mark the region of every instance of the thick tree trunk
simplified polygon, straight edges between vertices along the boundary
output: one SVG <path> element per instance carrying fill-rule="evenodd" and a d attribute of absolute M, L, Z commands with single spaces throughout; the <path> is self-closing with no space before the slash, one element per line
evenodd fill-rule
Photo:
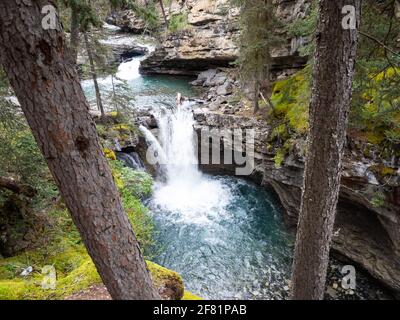
<path fill-rule="evenodd" d="M 3 65 L 29 124 L 74 221 L 105 285 L 114 299 L 158 299 L 159 295 L 153 285 L 147 268 L 128 218 L 124 211 L 106 159 L 102 151 L 94 123 L 89 113 L 89 107 L 83 94 L 75 68 L 68 60 L 68 51 L 60 23 L 57 24 L 57 30 L 43 30 L 41 23 L 41 10 L 43 6 L 55 3 L 48 0 L 2 0 L 0 6 L 0 61 Z"/>
<path fill-rule="evenodd" d="M 71 16 L 70 37 L 70 43 L 71 57 L 73 64 L 77 64 L 78 55 L 79 43 L 80 42 L 79 35 L 80 28 L 79 15 L 79 10 L 76 6 L 72 6 L 71 9 Z"/>
<path fill-rule="evenodd" d="M 104 117 L 105 113 L 101 97 L 100 89 L 98 84 L 97 77 L 93 55 L 93 53 L 88 37 L 87 32 L 84 32 L 84 38 L 87 52 L 91 71 L 91 73 L 94 85 L 95 90 L 97 107 L 101 113 L 101 116 Z"/>
<path fill-rule="evenodd" d="M 342 27 L 342 8 L 346 5 L 353 5 L 356 10 L 357 25 L 360 19 L 361 0 L 320 0 L 319 18 L 316 36 L 316 47 L 313 74 L 313 83 L 310 110 L 310 132 L 308 137 L 307 154 L 302 199 L 297 236 L 292 279 L 293 291 L 292 295 L 293 299 L 322 299 L 324 293 L 330 246 L 336 211 L 340 184 L 341 168 L 341 163 L 346 137 L 346 127 L 351 98 L 357 43 L 357 30 L 347 30 Z"/>

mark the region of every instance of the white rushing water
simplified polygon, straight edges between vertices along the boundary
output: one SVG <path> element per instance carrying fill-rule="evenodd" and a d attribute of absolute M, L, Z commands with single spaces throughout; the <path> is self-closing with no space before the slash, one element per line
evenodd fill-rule
<path fill-rule="evenodd" d="M 225 207 L 229 204 L 231 195 L 229 189 L 218 180 L 203 174 L 199 171 L 198 166 L 196 141 L 193 127 L 194 121 L 191 107 L 192 103 L 186 102 L 182 105 L 173 109 L 162 109 L 155 115 L 159 122 L 160 132 L 159 140 L 162 142 L 155 148 L 162 148 L 162 155 L 160 158 L 165 169 L 166 182 L 156 184 L 153 200 L 153 204 L 165 211 L 170 213 L 172 217 L 177 218 L 187 223 L 205 223 L 209 222 L 209 218 L 216 215 L 223 215 L 225 212 Z M 149 137 L 150 132 L 142 130 L 150 143 L 154 145 L 154 138 Z"/>
<path fill-rule="evenodd" d="M 136 80 L 142 77 L 139 72 L 140 62 L 148 55 L 134 57 L 133 58 L 123 62 L 119 65 L 116 73 L 114 77 L 110 76 L 102 77 L 97 78 L 101 90 L 104 92 L 112 89 L 113 85 L 123 84 L 122 83 Z M 130 46 L 139 45 L 147 48 L 149 53 L 153 52 L 156 49 L 154 45 L 146 43 L 137 37 L 123 34 L 119 36 L 112 33 L 108 38 L 99 41 L 104 45 L 109 47 L 113 47 L 113 45 L 123 45 Z M 81 81 L 81 85 L 84 91 L 89 92 L 91 91 L 94 98 L 93 79 L 89 79 Z M 108 30 L 113 30 L 111 25 L 107 25 L 103 26 Z M 96 108 L 95 103 L 92 108 Z"/>

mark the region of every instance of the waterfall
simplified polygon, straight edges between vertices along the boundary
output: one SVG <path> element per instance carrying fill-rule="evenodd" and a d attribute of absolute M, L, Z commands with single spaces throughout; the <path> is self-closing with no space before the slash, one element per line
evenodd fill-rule
<path fill-rule="evenodd" d="M 192 111 L 192 103 L 186 102 L 179 106 L 173 109 L 161 109 L 154 115 L 158 121 L 160 129 L 159 143 L 154 141 L 157 140 L 148 129 L 140 128 L 145 135 L 146 139 L 154 149 L 161 148 L 156 152 L 161 154 L 162 163 L 165 170 L 166 177 L 166 181 L 156 183 L 153 204 L 165 211 L 172 213 L 175 219 L 178 218 L 188 223 L 204 223 L 208 222 L 211 216 L 220 215 L 225 212 L 225 207 L 229 204 L 230 196 L 229 188 L 217 179 L 205 175 L 198 169 L 197 148 L 197 141 L 195 137 L 193 126 L 194 122 Z"/>
<path fill-rule="evenodd" d="M 193 116 L 191 110 L 193 103 L 185 102 L 180 106 L 172 110 L 162 109 L 156 117 L 159 123 L 161 144 L 165 153 L 167 178 L 168 181 L 185 180 L 190 180 L 196 183 L 201 179 L 201 174 L 198 168 L 197 152 L 196 141 L 193 128 L 194 122 Z"/>

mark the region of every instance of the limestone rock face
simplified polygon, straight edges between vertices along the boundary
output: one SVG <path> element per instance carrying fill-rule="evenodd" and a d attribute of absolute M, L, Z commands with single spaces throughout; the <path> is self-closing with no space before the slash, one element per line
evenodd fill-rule
<path fill-rule="evenodd" d="M 238 10 L 229 8 L 227 0 L 189 0 L 182 2 L 180 8 L 175 8 L 172 14 L 180 14 L 187 15 L 187 25 L 183 30 L 172 33 L 168 33 L 155 52 L 142 62 L 140 70 L 142 74 L 168 74 L 191 75 L 197 74 L 201 71 L 215 67 L 228 67 L 232 62 L 236 60 L 238 53 L 238 48 L 235 39 L 238 34 L 238 28 L 237 24 Z"/>
<path fill-rule="evenodd" d="M 240 12 L 238 8 L 232 8 L 229 0 L 182 0 L 173 2 L 171 8 L 166 8 L 168 19 L 177 14 L 187 16 L 187 24 L 182 30 L 174 32 L 166 32 L 161 40 L 158 48 L 146 59 L 142 61 L 140 70 L 142 74 L 196 75 L 205 70 L 218 67 L 229 67 L 238 58 L 239 48 L 238 38 L 239 32 L 238 20 Z M 299 55 L 299 50 L 308 40 L 300 37 L 294 38 L 286 34 L 283 28 L 275 30 L 282 35 L 282 43 L 272 50 L 273 61 L 271 70 L 279 76 L 290 74 L 304 65 L 307 59 Z M 310 0 L 280 0 L 276 2 L 278 16 L 284 25 L 298 18 L 304 17 L 310 8 Z M 139 34 L 146 32 L 146 23 L 131 10 L 126 10 L 112 14 L 107 20 L 108 23 L 121 27 L 122 31 L 126 31 Z"/>
<path fill-rule="evenodd" d="M 176 3 L 170 15 L 179 14 L 187 15 L 187 26 L 181 31 L 167 34 L 155 52 L 142 62 L 140 70 L 142 74 L 165 74 L 196 75 L 205 70 L 218 67 L 229 67 L 238 57 L 239 50 L 237 38 L 239 34 L 238 20 L 240 12 L 238 8 L 232 8 L 228 0 L 189 0 Z M 288 37 L 284 36 L 281 45 L 273 50 L 273 70 L 279 73 L 292 73 L 291 69 L 296 69 L 304 65 L 306 58 L 299 56 L 298 51 L 300 47 L 306 43 L 306 39 Z M 304 17 L 310 6 L 310 0 L 291 0 L 287 1 L 277 1 L 277 13 L 284 24 L 297 18 Z M 284 30 L 277 30 L 278 33 L 284 33 Z"/>

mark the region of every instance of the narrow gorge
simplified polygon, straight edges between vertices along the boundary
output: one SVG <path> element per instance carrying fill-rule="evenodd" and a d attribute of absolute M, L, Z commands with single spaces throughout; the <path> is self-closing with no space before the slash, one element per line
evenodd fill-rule
<path fill-rule="evenodd" d="M 171 11 L 187 15 L 188 27 L 184 30 L 166 35 L 159 45 L 155 46 L 145 58 L 137 58 L 128 63 L 138 67 L 141 76 L 130 70 L 130 75 L 136 74 L 133 88 L 141 85 L 135 105 L 140 107 L 135 121 L 142 127 L 142 134 L 133 145 L 122 146 L 122 150 L 139 154 L 148 171 L 158 177 L 154 195 L 148 203 L 160 232 L 159 241 L 166 246 L 158 262 L 182 273 L 190 288 L 212 298 L 273 298 L 286 297 L 285 290 L 275 290 L 252 284 L 256 274 L 264 271 L 263 277 L 275 277 L 279 288 L 288 288 L 294 231 L 300 206 L 305 140 L 304 136 L 297 139 L 290 150 L 278 161 L 279 145 L 270 142 L 275 128 L 261 117 L 253 117 L 248 106 L 237 101 L 247 93 L 240 83 L 236 69 L 230 64 L 237 58 L 238 50 L 234 37 L 237 12 L 233 9 L 226 10 L 226 1 L 187 1 Z M 399 239 L 399 158 L 393 155 L 386 159 L 377 157 L 374 146 L 349 138 L 345 157 L 340 198 L 332 252 L 332 256 L 338 264 L 353 264 L 367 276 L 377 280 L 390 292 L 397 294 L 400 288 Z M 254 172 L 244 180 L 235 177 L 235 164 L 200 164 L 201 173 L 196 167 L 198 150 L 194 150 L 193 134 L 200 138 L 202 131 L 246 129 L 255 129 L 255 153 L 245 155 L 255 159 Z M 292 38 L 275 50 L 272 74 L 278 84 L 272 96 L 280 94 L 276 90 L 292 90 L 288 86 L 298 85 L 286 80 L 294 77 L 305 66 L 306 58 L 298 54 L 306 39 Z M 234 282 L 228 271 L 224 277 L 211 267 L 209 278 L 204 275 L 205 270 L 197 270 L 193 264 L 205 260 L 199 267 L 206 268 L 208 257 L 211 253 L 216 267 L 226 268 L 236 275 L 248 267 L 256 271 L 244 275 L 250 285 L 241 292 L 222 293 L 209 283 L 214 280 L 222 289 L 224 281 Z M 288 21 L 301 17 L 309 8 L 309 1 L 287 1 L 279 4 L 278 13 Z M 230 220 L 240 224 L 241 212 L 251 213 L 243 223 L 250 225 L 231 236 L 233 243 L 222 242 L 221 238 L 210 235 L 221 233 L 227 240 Z M 218 137 L 222 141 L 210 145 L 210 153 L 220 153 L 222 159 L 227 151 L 242 153 L 230 140 Z M 236 259 L 217 254 L 225 246 L 235 246 L 235 241 L 245 241 L 253 256 L 248 258 L 246 252 L 233 253 L 241 247 L 229 249 Z M 131 32 L 129 25 L 137 25 L 137 18 L 126 12 L 108 21 Z M 158 150 L 167 162 L 175 165 L 152 165 L 147 162 L 146 153 L 149 146 Z M 260 219 L 266 219 L 263 230 L 249 229 L 253 219 L 263 225 Z M 261 250 L 262 245 L 274 251 L 287 252 L 281 258 L 270 256 L 269 251 Z M 160 87 L 160 93 L 142 91 L 149 82 Z M 182 107 L 177 107 L 175 98 L 178 93 L 189 99 Z M 386 201 L 378 206 L 372 201 L 378 192 Z M 383 168 L 392 168 L 393 175 L 382 174 Z M 236 210 L 232 210 L 232 203 L 243 204 Z M 257 264 L 269 266 L 268 271 L 262 268 L 257 270 Z M 202 286 L 202 281 L 208 282 L 207 289 Z M 274 270 L 279 270 L 279 276 L 273 275 Z M 339 295 L 329 290 L 334 298 Z M 240 289 L 243 284 L 235 283 Z M 178 76 L 194 77 L 186 79 Z M 236 260 L 241 254 L 245 256 Z"/>
<path fill-rule="evenodd" d="M 312 107 L 316 92 L 318 60 L 317 55 L 321 33 L 318 29 L 322 6 L 333 2 L 308 0 L 169 0 L 163 1 L 127 0 L 105 1 L 57 1 L 58 28 L 44 31 L 34 25 L 49 40 L 22 49 L 35 56 L 38 69 L 12 78 L 0 59 L 0 299 L 21 300 L 29 299 L 104 300 L 128 298 L 174 300 L 294 300 L 295 274 L 299 242 L 298 221 L 312 223 L 330 210 L 331 225 L 311 229 L 310 233 L 330 235 L 307 253 L 319 252 L 328 266 L 325 286 L 319 282 L 319 297 L 328 300 L 400 300 L 400 66 L 400 2 L 366 0 L 360 32 L 354 80 L 351 76 L 345 93 L 353 92 L 352 104 L 340 131 L 346 138 L 331 133 L 324 136 L 333 138 L 318 151 L 328 153 L 345 141 L 344 156 L 335 158 L 336 180 L 329 179 L 329 188 L 336 190 L 337 210 L 333 232 L 333 206 L 315 211 L 314 219 L 304 220 L 304 205 L 318 190 L 305 196 L 309 167 L 322 167 L 321 180 L 333 173 L 323 160 L 309 164 L 313 128 Z M 50 97 L 48 103 L 35 103 L 28 111 L 39 110 L 50 127 L 35 127 L 39 121 L 28 119 L 25 104 L 33 101 L 38 84 L 46 88 L 39 93 Z M 67 79 L 58 87 L 39 70 L 61 68 L 48 74 Z M 35 7 L 38 14 L 39 4 L 28 0 L 17 3 L 18 10 Z M 18 86 L 25 81 L 32 87 L 21 96 Z M 334 115 L 321 116 L 324 105 L 319 114 L 327 126 Z M 58 153 L 70 160 L 60 165 Z M 52 107 L 61 108 L 52 121 Z M 329 88 L 325 92 L 333 95 L 339 89 Z M 346 279 L 354 280 L 354 286 L 346 286 Z M 347 67 L 344 79 L 354 72 Z M 76 160 L 80 170 L 71 165 Z M 57 60 L 49 52 L 57 53 Z"/>

